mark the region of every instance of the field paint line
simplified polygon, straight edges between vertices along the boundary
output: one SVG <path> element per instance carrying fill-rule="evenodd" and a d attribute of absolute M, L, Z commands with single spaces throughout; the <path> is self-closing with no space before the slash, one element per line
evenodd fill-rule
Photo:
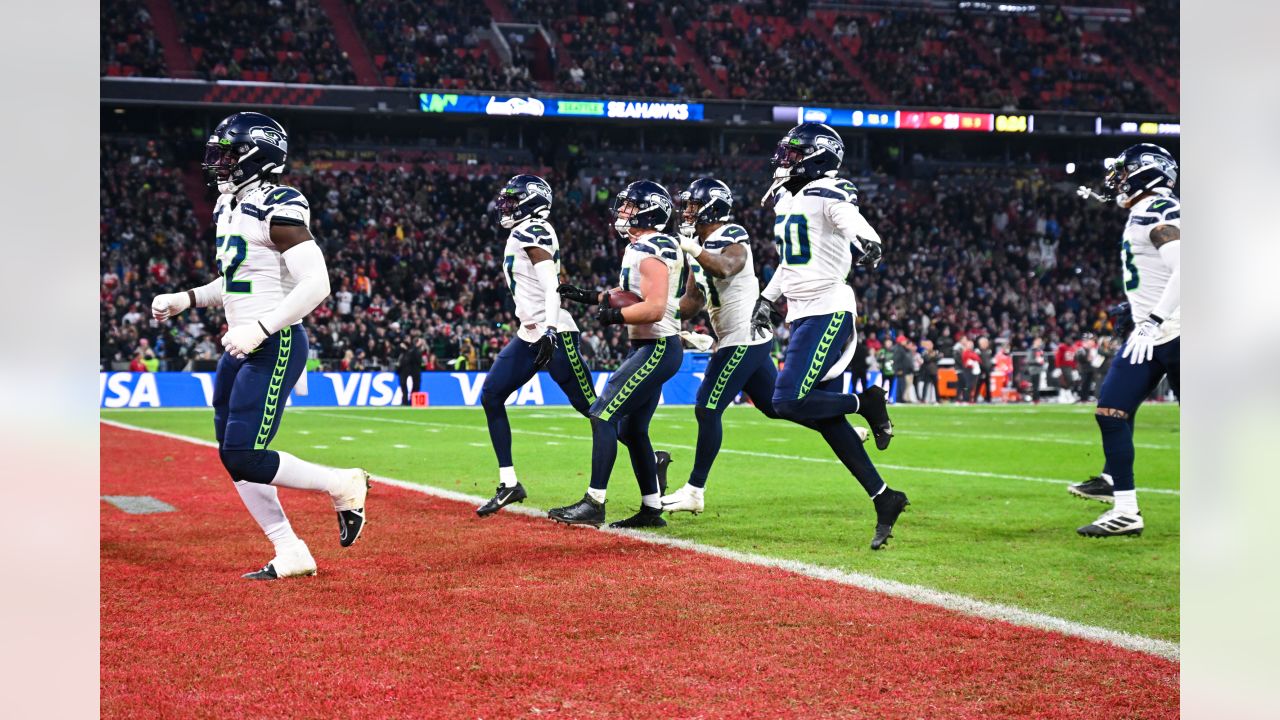
<path fill-rule="evenodd" d="M 641 542 L 674 548 L 746 564 L 768 568 L 902 598 L 969 616 L 1077 637 L 1180 662 L 1180 645 L 1172 642 L 1076 622 L 1007 605 L 979 600 L 922 586 L 883 579 L 860 573 L 726 549 L 686 540 L 666 537 L 633 530 L 602 528 L 597 531 L 623 536 Z M 439 498 L 463 503 L 473 506 L 484 503 L 488 498 L 382 476 L 372 475 L 373 479 L 385 484 Z M 214 442 L 104 419 L 100 423 L 124 429 L 146 433 L 208 447 L 218 447 Z M 546 518 L 544 510 L 512 504 L 503 511 L 531 517 Z"/>
<path fill-rule="evenodd" d="M 876 462 L 877 467 L 908 472 L 1013 480 L 1061 485 L 1075 483 L 1079 480 L 1040 477 L 1016 474 L 911 466 Z M 487 433 L 487 427 L 376 417 L 361 415 L 342 415 L 309 410 L 307 414 L 346 419 L 430 427 L 473 430 Z M 734 449 L 721 447 L 721 453 L 782 460 L 842 465 L 839 460 L 832 457 L 816 457 Z M 578 436 L 512 428 L 514 434 L 591 442 L 590 436 Z M 1142 488 L 1140 493 L 1180 496 L 1180 490 L 1161 488 Z M 695 451 L 696 446 L 665 443 L 659 443 L 665 448 Z"/>

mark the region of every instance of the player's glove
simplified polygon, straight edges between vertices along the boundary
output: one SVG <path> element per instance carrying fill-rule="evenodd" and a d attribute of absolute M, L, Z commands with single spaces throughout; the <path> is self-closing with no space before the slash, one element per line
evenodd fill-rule
<path fill-rule="evenodd" d="M 190 308 L 192 300 L 187 292 L 179 293 L 161 294 L 155 297 L 152 304 L 153 317 L 158 321 L 166 320 Z"/>
<path fill-rule="evenodd" d="M 1117 337 L 1127 337 L 1135 328 L 1130 303 L 1126 301 L 1107 308 L 1107 313 L 1113 328 L 1113 335 Z"/>
<path fill-rule="evenodd" d="M 697 258 L 703 251 L 703 247 L 696 237 L 692 235 L 685 235 L 681 233 L 680 245 L 681 249 L 692 258 Z"/>
<path fill-rule="evenodd" d="M 235 358 L 244 358 L 257 349 L 269 335 L 259 321 L 251 324 L 239 325 L 230 329 L 223 335 L 222 342 L 225 350 Z"/>
<path fill-rule="evenodd" d="M 1136 328 L 1130 335 L 1123 349 L 1122 358 L 1128 358 L 1133 365 L 1141 364 L 1152 359 L 1154 354 L 1155 341 L 1160 332 L 1159 328 L 1164 319 L 1152 315 L 1137 324 Z"/>
<path fill-rule="evenodd" d="M 598 303 L 600 299 L 597 292 L 580 288 L 568 283 L 561 283 L 557 289 L 557 293 L 562 297 L 571 301 L 587 305 L 592 305 Z"/>
<path fill-rule="evenodd" d="M 552 358 L 556 347 L 557 335 L 556 328 L 548 327 L 541 338 L 535 344 L 536 355 L 534 363 L 535 371 L 539 370 L 548 365 Z"/>
<path fill-rule="evenodd" d="M 621 309 L 612 307 L 607 304 L 600 304 L 597 309 L 595 315 L 596 320 L 602 324 L 608 325 L 619 324 L 625 324 Z"/>
<path fill-rule="evenodd" d="M 864 254 L 858 259 L 858 264 L 874 269 L 878 266 L 882 258 L 882 247 L 881 243 L 868 241 L 863 240 L 864 250 Z"/>
<path fill-rule="evenodd" d="M 773 304 L 762 296 L 757 301 L 751 317 L 751 332 L 752 338 L 763 337 L 773 330 L 782 317 Z"/>

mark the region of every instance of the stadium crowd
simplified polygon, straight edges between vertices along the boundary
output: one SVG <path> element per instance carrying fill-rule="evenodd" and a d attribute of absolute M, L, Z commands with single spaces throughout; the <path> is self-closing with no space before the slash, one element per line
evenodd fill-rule
<path fill-rule="evenodd" d="M 1075 350 L 1086 337 L 1108 333 L 1107 306 L 1120 298 L 1112 209 L 1088 206 L 1040 171 L 971 168 L 934 176 L 931 180 L 902 180 L 879 174 L 852 178 L 861 190 L 863 212 L 886 240 L 886 260 L 875 273 L 859 267 L 851 278 L 860 303 L 861 368 L 926 378 L 939 361 L 989 373 L 999 354 L 1049 358 L 1041 372 L 1075 368 Z M 311 201 L 313 232 L 324 247 L 331 273 L 332 296 L 307 319 L 314 366 L 340 370 L 393 369 L 408 354 L 420 356 L 427 370 L 486 369 L 511 334 L 514 316 L 500 267 L 504 237 L 488 210 L 497 187 L 519 168 L 488 169 L 471 176 L 420 163 L 340 163 L 314 170 L 300 157 L 289 181 Z M 117 138 L 102 145 L 102 368 L 184 369 L 215 360 L 223 325 L 220 310 L 203 310 L 186 315 L 181 323 L 154 323 L 148 305 L 154 294 L 201 284 L 213 273 L 208 230 L 196 216 L 165 142 Z M 582 169 L 570 178 L 547 172 L 558 196 L 552 218 L 561 239 L 564 273 L 577 282 L 602 288 L 614 286 L 621 243 L 609 226 L 606 208 L 620 187 L 625 154 L 583 151 Z M 763 160 L 745 152 L 717 163 L 693 154 L 653 173 L 675 193 L 697 174 L 714 173 L 734 185 L 738 220 L 751 232 L 759 275 L 767 283 L 777 262 L 768 212 L 757 203 L 767 181 Z M 584 353 L 596 368 L 613 368 L 626 351 L 623 331 L 582 318 Z M 706 330 L 706 315 L 687 320 L 687 328 Z M 788 338 L 781 329 L 779 350 Z"/>
<path fill-rule="evenodd" d="M 1167 12 L 1168 0 L 1136 6 L 1127 22 L 1103 22 L 1057 6 L 1043 6 L 1034 14 L 953 11 L 914 7 L 883 9 L 809 7 L 807 3 L 776 0 L 755 3 L 665 2 L 658 0 L 508 0 L 491 3 L 411 3 L 392 0 L 344 0 L 362 43 L 356 52 L 369 54 L 385 85 L 519 93 L 537 90 L 596 95 L 808 101 L 836 97 L 847 103 L 892 103 L 904 105 L 1155 113 L 1176 112 L 1178 65 L 1177 12 Z M 198 72 L 206 78 L 355 85 L 355 72 L 317 0 L 235 0 L 171 0 Z M 165 58 L 144 5 L 133 0 L 112 0 L 103 6 L 102 74 L 165 76 Z M 512 53 L 510 63 L 500 58 L 493 5 L 511 14 L 502 32 Z M 546 43 L 524 42 L 545 31 Z"/>

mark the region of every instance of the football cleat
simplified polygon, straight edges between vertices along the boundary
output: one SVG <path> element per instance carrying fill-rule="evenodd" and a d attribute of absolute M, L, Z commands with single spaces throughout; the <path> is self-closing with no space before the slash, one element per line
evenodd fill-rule
<path fill-rule="evenodd" d="M 1145 525 L 1140 511 L 1132 514 L 1112 508 L 1104 513 L 1092 523 L 1077 529 L 1078 534 L 1085 537 L 1105 537 L 1131 535 L 1141 535 Z"/>
<path fill-rule="evenodd" d="M 598 527 L 605 522 L 605 503 L 594 500 L 589 494 L 585 494 L 583 499 L 572 505 L 550 509 L 547 516 L 554 521 L 570 525 L 590 525 Z"/>
<path fill-rule="evenodd" d="M 860 402 L 858 413 L 866 419 L 871 428 L 878 450 L 885 450 L 890 444 L 893 434 L 893 427 L 888 414 L 885 391 L 880 386 L 872 386 L 859 396 Z"/>
<path fill-rule="evenodd" d="M 668 524 L 662 517 L 663 509 L 642 505 L 638 513 L 628 518 L 611 523 L 608 527 L 615 528 L 633 528 L 664 527 Z"/>
<path fill-rule="evenodd" d="M 366 523 L 365 506 L 368 490 L 371 486 L 369 474 L 362 469 L 357 469 L 342 494 L 334 497 L 334 506 L 338 517 L 341 547 L 348 547 L 358 539 Z"/>
<path fill-rule="evenodd" d="M 1093 476 L 1088 481 L 1069 485 L 1068 492 L 1080 498 L 1095 500 L 1107 503 L 1114 503 L 1114 490 L 1113 485 L 1100 476 Z"/>
<path fill-rule="evenodd" d="M 668 512 L 678 512 L 687 511 L 696 515 L 704 511 L 704 495 L 695 487 L 687 483 L 672 494 L 661 497 L 662 510 Z"/>
<path fill-rule="evenodd" d="M 878 550 L 885 546 L 892 535 L 893 528 L 900 515 L 910 503 L 905 493 L 887 487 L 882 493 L 873 499 L 877 515 L 877 523 L 871 546 L 871 550 Z"/>
<path fill-rule="evenodd" d="M 667 470 L 672 461 L 670 453 L 665 451 L 655 451 L 656 464 L 657 468 L 657 476 L 660 494 L 665 495 L 667 491 Z"/>
<path fill-rule="evenodd" d="M 475 511 L 479 517 L 485 517 L 494 513 L 509 504 L 524 501 L 527 497 L 527 492 L 518 481 L 515 486 L 509 487 L 499 485 L 493 497 Z"/>
<path fill-rule="evenodd" d="M 243 579 L 260 580 L 273 580 L 290 577 L 315 575 L 317 570 L 316 564 L 304 542 L 299 542 L 295 549 L 279 554 L 260 570 L 242 575 Z"/>

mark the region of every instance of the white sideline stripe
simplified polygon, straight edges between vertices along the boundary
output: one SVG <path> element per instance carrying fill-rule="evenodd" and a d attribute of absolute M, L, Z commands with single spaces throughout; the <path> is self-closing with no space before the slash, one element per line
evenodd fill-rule
<path fill-rule="evenodd" d="M 1060 485 L 1078 482 L 1073 480 L 988 472 L 876 463 L 877 467 L 900 471 L 957 476 L 1015 480 Z M 487 433 L 487 427 L 376 417 L 359 414 L 337 414 L 305 409 L 304 414 L 361 421 L 401 424 L 425 427 L 472 430 Z M 720 453 L 775 459 L 841 465 L 835 458 L 803 456 L 726 448 L 721 448 Z M 592 439 L 587 435 L 570 435 L 512 428 L 513 434 L 518 434 L 588 442 Z M 1143 487 L 1139 493 L 1180 496 L 1180 490 Z M 664 448 L 696 451 L 695 446 L 661 443 Z"/>
<path fill-rule="evenodd" d="M 624 536 L 641 542 L 675 548 L 751 565 L 780 570 L 819 580 L 831 582 L 897 597 L 974 617 L 1063 634 L 1180 662 L 1180 647 L 1177 643 L 1080 623 L 1011 606 L 979 600 L 930 588 L 802 562 L 740 552 L 680 539 L 670 538 L 632 530 L 602 528 L 598 531 Z M 439 498 L 475 505 L 482 504 L 487 498 L 376 475 L 371 477 L 382 483 Z M 217 447 L 215 442 L 108 420 L 100 419 L 102 424 L 210 447 Z M 545 517 L 545 511 L 513 504 L 503 511 L 533 517 Z"/>

